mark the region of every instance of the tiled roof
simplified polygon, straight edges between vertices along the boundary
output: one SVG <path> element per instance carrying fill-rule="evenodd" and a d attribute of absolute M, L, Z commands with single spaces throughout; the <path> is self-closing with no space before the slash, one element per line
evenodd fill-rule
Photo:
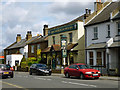
<path fill-rule="evenodd" d="M 85 49 L 89 49 L 87 50 L 91 49 L 98 49 L 105 48 L 107 44 L 105 43 L 95 43 L 97 44 L 92 44 Z"/>
<path fill-rule="evenodd" d="M 48 41 L 48 36 L 42 36 L 44 37 L 40 37 L 30 43 L 30 44 L 37 43 L 45 41 Z"/>
<path fill-rule="evenodd" d="M 95 10 L 85 21 L 85 26 L 87 26 L 91 25 L 105 21 L 110 20 L 110 14 L 114 9 L 118 7 L 118 2 L 109 2 L 106 6 L 101 9 L 99 10 L 101 11 L 96 12 Z"/>
<path fill-rule="evenodd" d="M 76 46 L 78 45 L 76 44 L 78 43 L 74 44 L 71 43 L 67 45 L 67 50 L 70 50 Z"/>
<path fill-rule="evenodd" d="M 61 50 L 61 46 L 56 44 L 51 46 L 54 47 L 52 48 L 56 51 L 60 51 Z"/>
<path fill-rule="evenodd" d="M 33 37 L 29 40 L 23 39 L 19 42 L 18 43 L 16 42 L 12 45 L 6 48 L 6 49 L 10 49 L 19 48 L 23 47 L 27 45 L 38 38 L 40 36 L 37 36 Z"/>
<path fill-rule="evenodd" d="M 43 50 L 41 51 L 44 52 L 50 52 L 51 47 L 48 47 Z"/>

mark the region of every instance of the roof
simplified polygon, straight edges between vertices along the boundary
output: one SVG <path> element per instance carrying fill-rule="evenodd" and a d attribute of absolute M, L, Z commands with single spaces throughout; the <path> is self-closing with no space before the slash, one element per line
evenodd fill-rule
<path fill-rule="evenodd" d="M 61 46 L 57 44 L 53 45 L 52 45 L 51 49 L 52 48 L 52 46 L 55 51 L 60 51 L 61 50 Z"/>
<path fill-rule="evenodd" d="M 87 50 L 94 49 L 104 49 L 105 48 L 107 44 L 105 43 L 98 43 L 96 44 L 92 44 L 86 48 Z"/>
<path fill-rule="evenodd" d="M 118 47 L 120 47 L 120 41 L 118 42 L 113 42 L 109 48 Z"/>
<path fill-rule="evenodd" d="M 73 48 L 78 45 L 78 43 L 74 44 L 71 43 L 67 45 L 67 50 L 71 50 Z"/>
<path fill-rule="evenodd" d="M 120 19 L 120 10 L 119 12 L 113 19 L 113 20 L 118 19 Z"/>
<path fill-rule="evenodd" d="M 15 42 L 13 44 L 6 48 L 6 49 L 10 49 L 19 48 L 23 47 L 27 45 L 38 38 L 40 36 L 36 36 L 34 37 L 33 37 L 29 40 L 23 39 L 19 42 L 17 42 L 19 43 Z"/>
<path fill-rule="evenodd" d="M 66 25 L 73 23 L 77 21 L 82 21 L 82 23 L 84 19 L 84 15 L 82 15 L 69 22 L 61 25 L 59 25 L 49 28 L 49 31 L 51 29 L 60 27 Z"/>
<path fill-rule="evenodd" d="M 43 50 L 40 52 L 50 52 L 51 47 L 48 47 Z"/>
<path fill-rule="evenodd" d="M 95 10 L 85 21 L 85 26 L 87 26 L 91 25 L 102 22 L 109 20 L 110 20 L 110 14 L 112 11 L 118 7 L 118 2 L 107 2 L 107 3 L 103 8 L 96 12 Z"/>
<path fill-rule="evenodd" d="M 42 36 L 44 37 L 40 37 L 30 43 L 30 44 L 37 43 L 41 42 L 48 41 L 48 36 Z"/>

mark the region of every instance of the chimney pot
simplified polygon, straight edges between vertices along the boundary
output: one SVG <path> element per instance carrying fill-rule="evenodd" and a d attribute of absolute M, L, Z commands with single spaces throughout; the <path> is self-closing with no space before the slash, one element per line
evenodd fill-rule
<path fill-rule="evenodd" d="M 85 9 L 86 14 L 88 14 L 88 8 Z"/>
<path fill-rule="evenodd" d="M 27 31 L 26 39 L 29 40 L 33 37 L 32 36 L 31 31 Z"/>
<path fill-rule="evenodd" d="M 21 41 L 21 34 L 17 34 L 16 41 L 17 43 Z"/>
<path fill-rule="evenodd" d="M 91 9 L 88 10 L 89 14 L 91 14 Z"/>

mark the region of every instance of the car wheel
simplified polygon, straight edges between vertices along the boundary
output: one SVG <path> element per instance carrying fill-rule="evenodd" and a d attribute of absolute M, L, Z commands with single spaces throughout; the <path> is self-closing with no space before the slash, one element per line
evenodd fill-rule
<path fill-rule="evenodd" d="M 95 77 L 95 79 L 99 79 L 99 77 Z"/>
<path fill-rule="evenodd" d="M 14 77 L 13 72 L 10 77 L 13 78 Z"/>
<path fill-rule="evenodd" d="M 32 72 L 30 70 L 29 75 L 32 75 Z"/>
<path fill-rule="evenodd" d="M 52 73 L 49 73 L 49 77 L 51 74 Z"/>
<path fill-rule="evenodd" d="M 70 76 L 68 72 L 66 72 L 65 76 L 68 78 L 70 78 Z"/>
<path fill-rule="evenodd" d="M 80 79 L 84 79 L 85 78 L 83 73 L 80 73 Z"/>

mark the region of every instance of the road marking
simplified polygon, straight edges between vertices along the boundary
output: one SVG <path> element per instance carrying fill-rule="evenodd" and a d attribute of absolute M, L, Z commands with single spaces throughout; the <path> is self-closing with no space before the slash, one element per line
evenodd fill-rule
<path fill-rule="evenodd" d="M 71 84 L 78 85 L 87 86 L 96 87 L 98 86 L 93 85 L 83 84 L 79 83 L 71 82 L 62 81 L 62 83 L 66 83 Z"/>
<path fill-rule="evenodd" d="M 48 80 L 49 81 L 53 79 L 47 79 L 43 78 L 33 77 L 36 79 L 44 80 Z"/>

